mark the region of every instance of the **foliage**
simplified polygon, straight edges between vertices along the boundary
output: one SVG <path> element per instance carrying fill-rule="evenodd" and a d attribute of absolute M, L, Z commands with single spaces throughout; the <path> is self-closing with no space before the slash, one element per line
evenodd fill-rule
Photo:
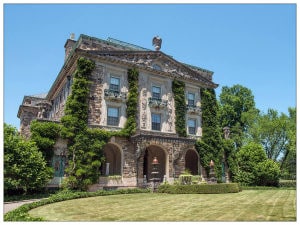
<path fill-rule="evenodd" d="M 284 113 L 279 116 L 277 111 L 273 109 L 269 109 L 267 114 L 263 114 L 259 116 L 257 122 L 251 129 L 250 133 L 252 137 L 253 141 L 257 142 L 262 144 L 267 155 L 268 159 L 278 160 L 281 155 L 285 153 L 288 143 L 288 134 L 287 136 L 288 128 L 288 118 Z"/>
<path fill-rule="evenodd" d="M 231 193 L 235 193 L 239 192 L 239 185 L 236 183 L 222 183 L 220 184 L 205 184 L 197 185 L 199 184 L 185 185 L 179 185 L 161 184 L 158 188 L 158 192 L 162 193 L 177 194 L 212 194 Z"/>
<path fill-rule="evenodd" d="M 39 152 L 37 147 L 34 142 L 25 140 L 19 135 L 17 130 L 13 127 L 4 123 L 4 194 L 10 194 L 18 192 L 22 192 L 26 193 L 31 191 L 35 191 L 43 188 L 48 181 L 51 176 L 52 171 L 48 168 L 44 159 L 41 152 Z"/>
<path fill-rule="evenodd" d="M 279 179 L 280 173 L 280 169 L 277 163 L 270 159 L 267 159 L 266 153 L 264 152 L 263 148 L 260 144 L 254 143 L 249 143 L 241 148 L 237 155 L 239 170 L 234 180 L 244 185 L 272 186 L 278 186 Z"/>
<path fill-rule="evenodd" d="M 190 185 L 192 183 L 192 179 L 193 175 L 187 174 L 181 174 L 179 177 L 179 183 L 182 185 Z"/>
<path fill-rule="evenodd" d="M 270 159 L 265 160 L 265 161 L 258 163 L 255 169 L 255 175 L 256 185 L 265 186 L 277 186 L 279 185 L 280 169 L 277 163 Z"/>
<path fill-rule="evenodd" d="M 37 218 L 31 217 L 28 213 L 31 209 L 39 207 L 44 205 L 62 201 L 80 198 L 94 197 L 99 196 L 113 195 L 120 194 L 126 194 L 143 193 L 147 193 L 150 191 L 147 189 L 141 189 L 135 188 L 137 189 L 123 189 L 112 191 L 106 191 L 100 190 L 96 192 L 75 192 L 67 190 L 62 191 L 56 194 L 52 195 L 47 199 L 44 199 L 40 201 L 27 204 L 24 205 L 14 210 L 9 212 L 4 215 L 4 221 L 43 221 L 43 219 L 41 218 Z"/>
<path fill-rule="evenodd" d="M 60 135 L 61 127 L 61 125 L 53 122 L 40 122 L 35 120 L 31 122 L 30 126 L 31 134 L 31 140 L 35 142 L 38 148 L 42 153 L 48 163 L 49 165 L 51 161 L 53 156 L 53 147 L 57 139 Z"/>
<path fill-rule="evenodd" d="M 282 172 L 282 176 L 289 177 L 289 178 L 296 177 L 296 108 L 290 108 L 288 109 L 289 113 L 288 120 L 287 132 L 287 136 L 288 142 L 286 146 L 285 151 L 281 160 L 281 164 L 280 167 Z"/>
<path fill-rule="evenodd" d="M 185 83 L 182 81 L 177 80 L 173 80 L 172 83 L 172 90 L 174 95 L 175 109 L 175 125 L 176 133 L 181 137 L 185 137 L 187 136 L 186 125 L 186 110 L 185 89 Z"/>
<path fill-rule="evenodd" d="M 128 95 L 128 99 L 126 103 L 127 107 L 126 109 L 127 119 L 124 127 L 121 132 L 121 136 L 122 134 L 128 137 L 132 135 L 136 132 L 136 125 L 137 127 L 136 120 L 137 113 L 138 99 L 138 80 L 139 74 L 138 69 L 134 68 L 132 69 L 128 69 L 127 73 L 128 79 L 129 91 Z"/>
<path fill-rule="evenodd" d="M 71 160 L 69 160 L 69 164 L 66 170 L 68 177 L 66 178 L 67 186 L 72 189 L 86 190 L 87 187 L 92 184 L 97 182 L 100 175 L 100 166 L 104 159 L 102 148 L 107 143 L 109 138 L 111 137 L 111 133 L 107 131 L 99 129 L 91 129 L 89 128 L 77 135 L 74 140 L 74 144 L 69 147 L 69 155 L 72 155 Z"/>
<path fill-rule="evenodd" d="M 255 120 L 258 113 L 258 111 L 255 107 L 254 97 L 251 90 L 241 85 L 235 85 L 231 87 L 223 86 L 220 96 L 220 116 L 221 126 L 223 127 L 227 126 L 231 128 L 231 137 L 235 142 L 237 147 L 240 148 L 242 145 L 242 141 L 245 133 Z"/>
<path fill-rule="evenodd" d="M 202 131 L 203 135 L 201 140 L 196 141 L 195 147 L 199 154 L 200 158 L 201 165 L 205 168 L 208 174 L 210 168 L 209 165 L 210 161 L 213 160 L 215 164 L 215 170 L 218 180 L 221 180 L 222 170 L 221 164 L 223 156 L 223 152 L 221 134 L 221 130 L 219 127 L 217 112 L 218 114 L 218 107 L 214 89 L 207 89 L 201 88 L 202 110 Z"/>
<path fill-rule="evenodd" d="M 228 171 L 230 180 L 234 180 L 234 178 L 238 171 L 238 165 L 237 158 L 236 153 L 237 155 L 237 150 L 232 139 L 223 139 L 223 145 L 224 153 L 228 167 Z"/>
<path fill-rule="evenodd" d="M 279 180 L 279 187 L 286 188 L 291 188 L 289 187 L 294 188 L 296 189 L 296 180 Z"/>

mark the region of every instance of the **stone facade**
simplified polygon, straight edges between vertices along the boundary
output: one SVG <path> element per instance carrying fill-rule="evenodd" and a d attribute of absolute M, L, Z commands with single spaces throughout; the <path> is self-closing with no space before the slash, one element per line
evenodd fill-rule
<path fill-rule="evenodd" d="M 68 96 L 71 92 L 72 76 L 75 72 L 77 59 L 83 56 L 95 62 L 96 67 L 92 73 L 90 88 L 88 126 L 111 130 L 119 130 L 124 127 L 126 120 L 126 102 L 128 93 L 127 70 L 133 67 L 137 68 L 139 72 L 138 93 L 139 93 L 137 123 L 137 133 L 130 138 L 113 137 L 104 148 L 104 153 L 106 160 L 101 169 L 102 173 L 105 177 L 99 177 L 99 183 L 92 186 L 91 190 L 102 188 L 106 186 L 131 187 L 146 185 L 150 179 L 153 157 L 157 157 L 159 163 L 160 179 L 171 182 L 181 174 L 185 169 L 189 169 L 192 173 L 206 177 L 205 172 L 200 164 L 199 156 L 194 147 L 195 139 L 201 138 L 202 134 L 201 101 L 200 88 L 217 88 L 216 84 L 212 82 L 213 72 L 178 62 L 171 57 L 158 50 L 154 51 L 113 39 L 103 40 L 87 36 L 82 34 L 78 40 L 68 39 L 65 45 L 65 62 L 55 81 L 47 94 L 42 96 L 25 96 L 18 113 L 21 122 L 20 131 L 25 137 L 30 137 L 30 122 L 35 119 L 59 122 L 64 113 L 65 104 Z M 185 81 L 185 87 L 187 110 L 186 117 L 188 138 L 177 137 L 175 127 L 175 110 L 174 97 L 172 91 L 172 83 L 174 79 Z M 66 163 L 63 158 L 66 154 L 67 148 L 66 140 L 58 140 L 54 150 L 56 159 Z"/>

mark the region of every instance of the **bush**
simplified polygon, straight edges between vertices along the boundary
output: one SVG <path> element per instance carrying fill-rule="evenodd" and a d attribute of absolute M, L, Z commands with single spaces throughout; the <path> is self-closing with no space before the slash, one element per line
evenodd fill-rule
<path fill-rule="evenodd" d="M 147 189 L 142 189 L 136 188 L 134 189 L 123 189 L 112 191 L 105 191 L 101 190 L 94 192 L 75 192 L 68 190 L 64 190 L 56 194 L 51 195 L 48 199 L 44 199 L 40 201 L 27 204 L 23 205 L 20 207 L 14 210 L 9 212 L 4 215 L 4 221 L 43 221 L 43 218 L 37 218 L 31 217 L 28 213 L 31 209 L 39 207 L 44 205 L 62 201 L 80 198 L 94 197 L 99 196 L 111 195 L 122 194 L 146 193 L 148 193 L 151 191 Z"/>
<path fill-rule="evenodd" d="M 296 180 L 280 180 L 279 183 L 279 187 L 287 188 L 288 186 L 288 188 L 291 187 L 296 188 Z"/>
<path fill-rule="evenodd" d="M 183 174 L 179 176 L 179 183 L 182 185 L 188 185 L 192 184 L 192 178 L 193 176 L 189 174 Z"/>
<path fill-rule="evenodd" d="M 158 187 L 158 191 L 159 193 L 180 194 L 213 194 L 232 193 L 236 193 L 240 191 L 239 185 L 236 183 L 223 183 L 221 184 L 205 184 L 199 185 L 195 184 L 189 185 L 178 185 L 162 184 Z"/>
<path fill-rule="evenodd" d="M 280 169 L 277 163 L 272 160 L 271 158 L 260 163 L 256 166 L 256 184 L 262 186 L 277 186 L 279 185 Z"/>

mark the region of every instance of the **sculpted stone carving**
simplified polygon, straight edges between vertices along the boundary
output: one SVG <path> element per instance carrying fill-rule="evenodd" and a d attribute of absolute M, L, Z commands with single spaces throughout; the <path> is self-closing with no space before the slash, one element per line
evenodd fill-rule
<path fill-rule="evenodd" d="M 161 47 L 162 41 L 162 40 L 159 36 L 155 36 L 157 37 L 154 37 L 152 41 L 152 45 L 154 46 L 156 51 L 159 51 Z"/>

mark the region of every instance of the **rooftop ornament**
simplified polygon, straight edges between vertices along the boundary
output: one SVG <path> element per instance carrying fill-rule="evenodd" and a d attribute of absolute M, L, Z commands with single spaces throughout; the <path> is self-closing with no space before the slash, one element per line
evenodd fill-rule
<path fill-rule="evenodd" d="M 161 48 L 162 40 L 159 36 L 155 36 L 157 37 L 154 37 L 152 41 L 152 45 L 154 46 L 156 51 L 159 51 Z"/>

